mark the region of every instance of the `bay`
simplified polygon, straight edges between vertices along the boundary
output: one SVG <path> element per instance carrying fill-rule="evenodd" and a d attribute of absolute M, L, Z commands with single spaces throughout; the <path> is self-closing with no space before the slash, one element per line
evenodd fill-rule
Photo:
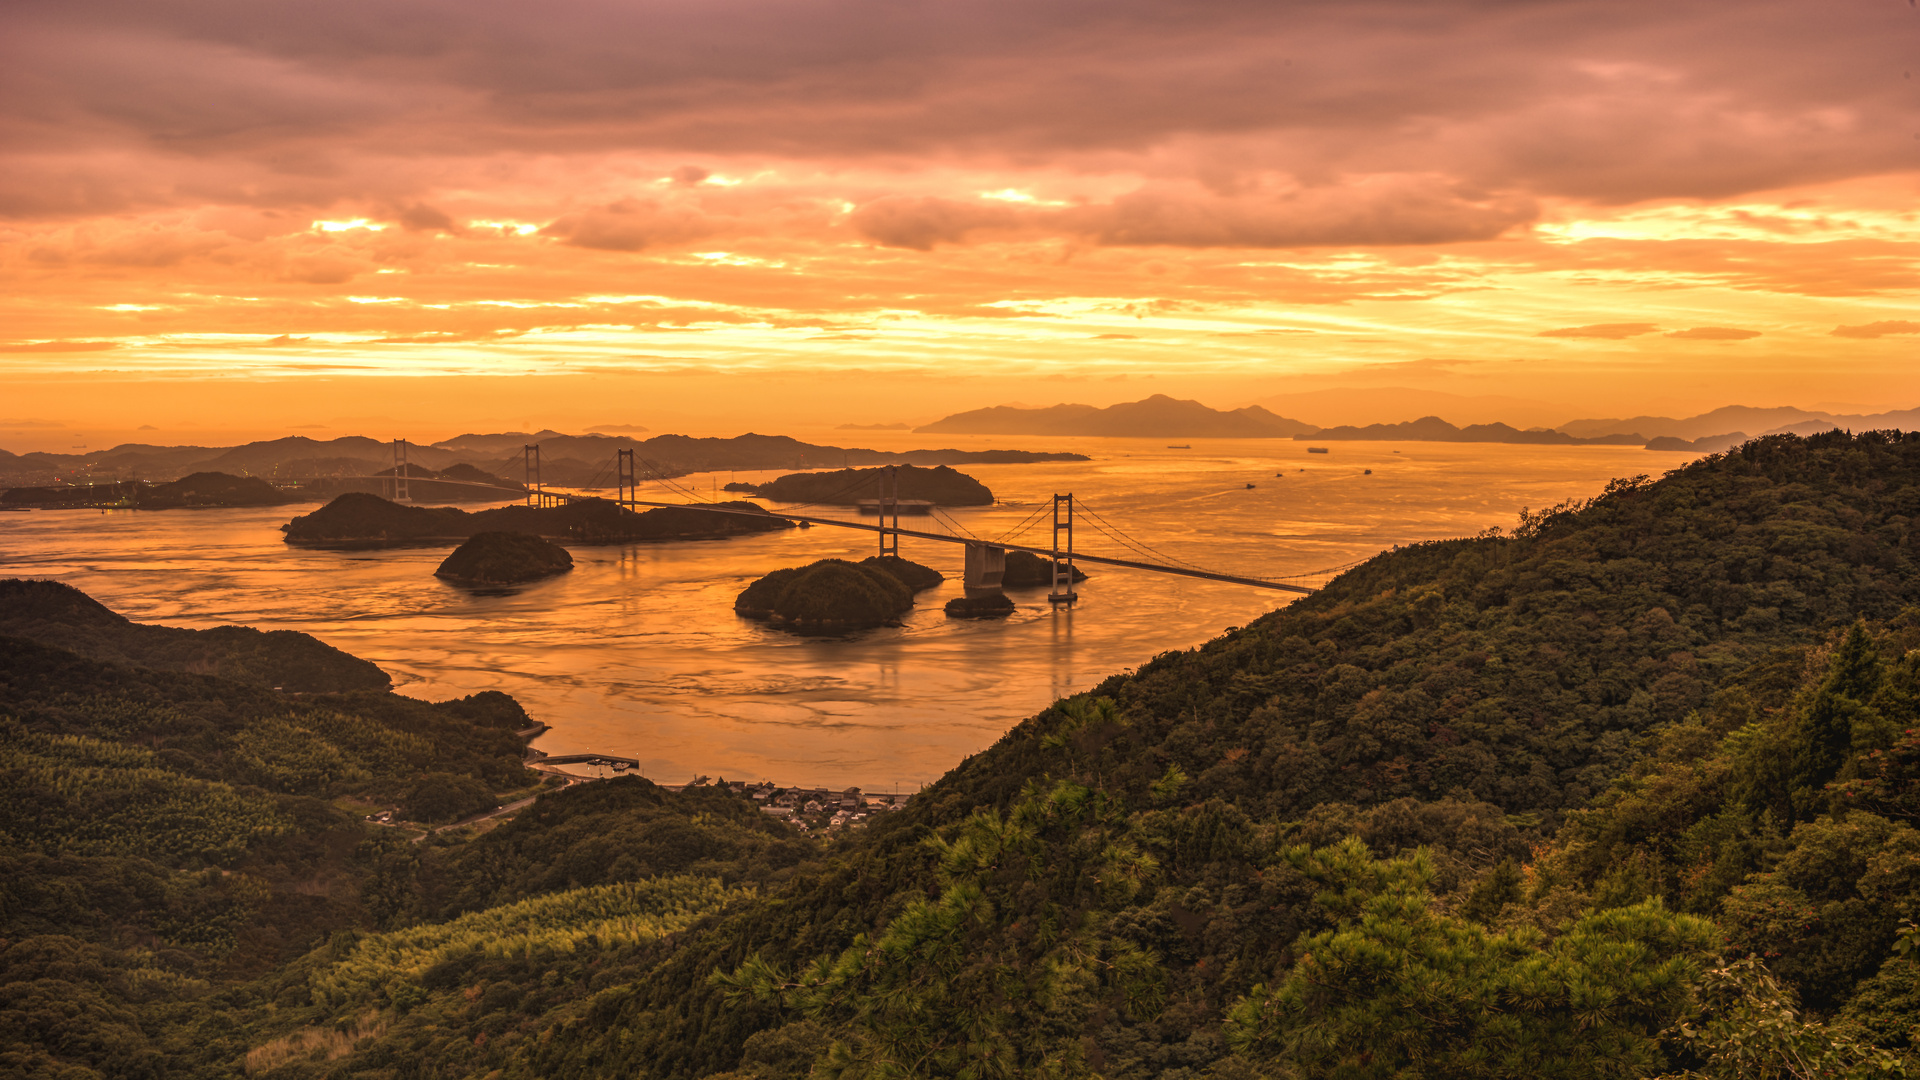
<path fill-rule="evenodd" d="M 597 752 L 637 758 L 645 775 L 670 783 L 705 776 L 904 791 L 931 781 L 1049 703 L 1170 650 L 1188 648 L 1291 602 L 1294 594 L 1095 565 L 1071 608 L 1049 605 L 1043 589 L 1013 591 L 1017 613 L 992 623 L 947 619 L 940 607 L 960 592 L 961 545 L 905 538 L 900 553 L 948 574 L 946 584 L 922 594 L 902 625 L 836 639 L 798 637 L 734 615 L 733 597 L 762 573 L 827 557 L 864 558 L 878 546 L 874 534 L 824 526 L 721 541 L 574 548 L 573 572 L 515 590 L 475 593 L 431 577 L 446 549 L 410 548 L 346 552 L 291 548 L 278 529 L 299 507 L 147 512 L 51 511 L 0 515 L 0 574 L 65 580 L 136 621 L 195 627 L 231 624 L 304 631 L 381 665 L 403 693 L 436 700 L 491 689 L 509 692 L 552 729 L 535 744 L 551 753 Z M 1161 440 L 1058 439 L 1045 446 L 1089 454 L 1090 462 L 966 467 L 1002 504 L 951 510 L 913 526 L 995 539 L 1038 515 L 1017 541 L 1045 547 L 1054 493 L 1076 495 L 1076 548 L 1084 552 L 1319 584 L 1327 571 L 1398 545 L 1512 525 L 1518 510 L 1596 494 L 1609 479 L 1673 467 L 1682 460 L 1634 448 L 1335 442 L 1319 455 L 1300 442 L 1208 440 L 1174 449 Z M 771 479 L 772 473 L 700 474 L 642 488 L 641 499 L 723 498 L 726 481 Z"/>

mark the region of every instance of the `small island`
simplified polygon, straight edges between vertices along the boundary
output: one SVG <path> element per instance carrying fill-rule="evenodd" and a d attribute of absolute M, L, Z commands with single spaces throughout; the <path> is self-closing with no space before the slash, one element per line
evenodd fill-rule
<path fill-rule="evenodd" d="M 885 468 L 848 469 L 831 471 L 787 474 L 765 484 L 729 483 L 724 489 L 782 503 L 812 503 L 853 506 L 879 498 Z M 982 506 L 994 503 L 994 494 L 976 479 L 944 465 L 927 468 L 905 465 L 897 466 L 898 499 L 942 506 Z"/>
<path fill-rule="evenodd" d="M 1016 611 L 1016 605 L 999 589 L 979 591 L 949 600 L 944 606 L 944 612 L 948 617 L 982 619 L 1006 617 Z"/>
<path fill-rule="evenodd" d="M 464 585 L 487 586 L 525 583 L 569 571 L 573 566 L 573 558 L 566 549 L 541 537 L 522 533 L 494 531 L 475 534 L 448 556 L 435 572 L 435 576 Z"/>
<path fill-rule="evenodd" d="M 803 634 L 834 634 L 898 623 L 901 616 L 913 606 L 913 593 L 938 584 L 945 578 L 932 569 L 895 556 L 873 557 L 857 564 L 839 559 L 821 560 L 804 567 L 777 570 L 750 584 L 735 601 L 736 613 Z"/>
<path fill-rule="evenodd" d="M 1051 559 L 1025 551 L 1009 550 L 1006 555 L 1006 564 L 1001 586 L 1013 588 L 1051 586 L 1054 580 Z M 1087 580 L 1087 575 L 1076 567 L 1071 567 L 1071 579 L 1074 584 Z"/>

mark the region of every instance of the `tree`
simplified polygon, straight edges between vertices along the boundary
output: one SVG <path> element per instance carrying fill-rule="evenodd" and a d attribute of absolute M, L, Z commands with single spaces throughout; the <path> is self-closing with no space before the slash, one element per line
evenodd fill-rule
<path fill-rule="evenodd" d="M 1375 860 L 1362 842 L 1352 838 L 1333 848 L 1288 850 L 1286 859 L 1324 887 L 1317 900 L 1340 918 L 1337 928 L 1300 939 L 1299 960 L 1277 986 L 1258 985 L 1229 1010 L 1226 1036 L 1236 1051 L 1257 1062 L 1282 1063 L 1302 1077 L 1347 1080 L 1416 1076 L 1437 1078 L 1638 1077 L 1663 1064 L 1658 1032 L 1690 1011 L 1690 985 L 1712 934 L 1707 921 L 1669 912 L 1657 901 L 1587 915 L 1552 942 L 1530 927 L 1503 934 L 1433 910 L 1428 887 L 1434 871 L 1424 851 L 1386 862 Z"/>

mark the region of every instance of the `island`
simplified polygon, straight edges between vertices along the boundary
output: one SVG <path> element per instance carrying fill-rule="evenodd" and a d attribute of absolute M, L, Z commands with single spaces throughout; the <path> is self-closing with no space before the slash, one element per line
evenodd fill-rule
<path fill-rule="evenodd" d="M 848 469 L 788 474 L 764 484 L 728 483 L 725 490 L 783 503 L 808 503 L 852 506 L 879 499 L 885 468 Z M 903 465 L 895 467 L 898 483 L 897 498 L 905 502 L 946 506 L 973 506 L 992 505 L 995 495 L 976 479 L 944 465 L 927 468 Z"/>
<path fill-rule="evenodd" d="M 898 623 L 901 616 L 913 606 L 913 593 L 940 583 L 945 578 L 933 569 L 896 557 L 875 557 L 856 563 L 838 559 L 821 560 L 803 567 L 776 570 L 750 584 L 736 599 L 735 610 L 740 615 L 804 634 L 836 634 Z"/>
<path fill-rule="evenodd" d="M 724 538 L 792 528 L 792 523 L 748 502 L 655 508 L 638 514 L 609 500 L 577 497 L 557 507 L 507 506 L 472 512 L 456 508 L 407 506 L 367 493 L 347 493 L 311 513 L 296 517 L 281 527 L 287 544 L 334 547 L 457 544 L 481 532 L 504 531 L 593 544 Z"/>
<path fill-rule="evenodd" d="M 1000 589 L 982 590 L 949 600 L 944 606 L 944 612 L 948 617 L 981 619 L 1006 617 L 1016 611 L 1016 605 Z"/>
<path fill-rule="evenodd" d="M 566 572 L 573 568 L 573 558 L 566 549 L 540 536 L 512 532 L 490 531 L 475 534 L 448 556 L 435 572 L 435 576 L 461 584 L 482 586 L 520 584 Z"/>
<path fill-rule="evenodd" d="M 1006 564 L 1001 586 L 1011 588 L 1051 586 L 1054 580 L 1051 559 L 1025 551 L 1009 550 L 1006 554 Z M 1070 570 L 1070 578 L 1075 583 L 1085 581 L 1088 576 L 1074 565 Z"/>
<path fill-rule="evenodd" d="M 237 476 L 220 472 L 197 472 L 175 481 L 159 484 L 133 480 L 94 485 L 67 485 L 13 488 L 0 495 L 0 503 L 48 509 L 108 506 L 147 510 L 192 508 L 253 507 L 286 504 L 296 498 L 259 477 Z"/>

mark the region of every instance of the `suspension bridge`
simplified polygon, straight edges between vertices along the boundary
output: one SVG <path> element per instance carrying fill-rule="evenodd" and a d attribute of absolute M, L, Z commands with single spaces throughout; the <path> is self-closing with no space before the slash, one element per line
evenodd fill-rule
<path fill-rule="evenodd" d="M 953 531 L 941 532 L 901 527 L 897 466 L 881 466 L 876 499 L 862 500 L 877 509 L 876 524 L 799 511 L 832 504 L 874 484 L 867 478 L 823 499 L 775 510 L 748 509 L 718 505 L 701 497 L 625 447 L 583 487 L 593 488 L 610 479 L 619 494 L 612 501 L 634 513 L 643 508 L 667 507 L 788 520 L 809 527 L 814 525 L 875 532 L 879 556 L 898 556 L 901 537 L 965 546 L 964 586 L 971 592 L 1001 589 L 1009 551 L 1020 551 L 1047 558 L 1052 569 L 1051 603 L 1072 604 L 1075 563 L 1118 567 L 1301 594 L 1319 591 L 1298 579 L 1328 577 L 1346 566 L 1296 576 L 1291 580 L 1237 575 L 1201 567 L 1161 552 L 1131 537 L 1071 493 L 1057 494 L 1018 524 L 995 537 L 980 537 L 937 507 L 926 507 L 932 517 Z M 394 440 L 394 469 L 380 475 L 285 478 L 291 480 L 344 480 L 378 483 L 393 501 L 411 502 L 409 482 L 478 488 L 522 496 L 529 506 L 551 507 L 575 500 L 604 498 L 547 489 L 542 481 L 539 445 L 527 445 L 523 452 L 524 485 L 518 490 L 480 482 L 409 476 L 406 440 Z M 1077 512 L 1095 530 L 1141 559 L 1095 554 L 1077 549 L 1074 538 Z M 671 502 L 640 499 L 643 468 L 650 479 L 692 501 Z M 1044 530 L 1045 543 L 1017 542 L 1034 529 Z"/>

